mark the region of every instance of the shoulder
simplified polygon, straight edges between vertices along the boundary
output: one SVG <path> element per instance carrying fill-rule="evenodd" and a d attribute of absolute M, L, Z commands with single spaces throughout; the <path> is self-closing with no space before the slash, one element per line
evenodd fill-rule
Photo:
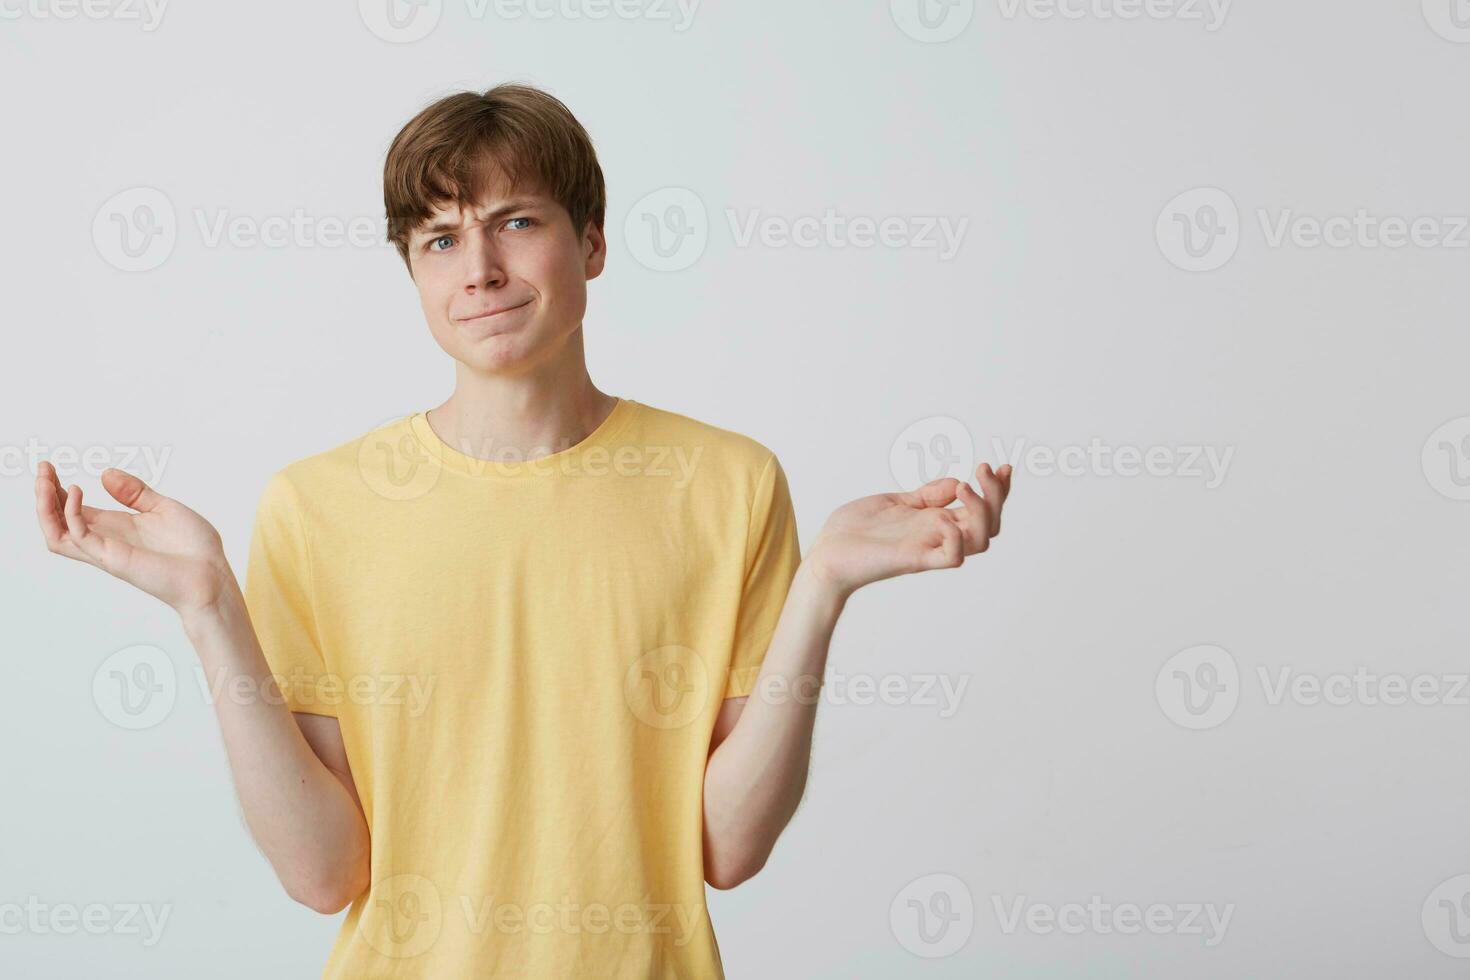
<path fill-rule="evenodd" d="M 785 474 L 775 452 L 766 444 L 749 434 L 671 410 L 639 402 L 636 420 L 625 434 L 626 442 L 637 447 L 640 454 L 650 460 L 665 458 L 678 486 L 696 488 L 699 494 L 749 512 L 757 500 L 769 497 L 774 489 L 785 491 Z"/>
<path fill-rule="evenodd" d="M 389 419 L 329 448 L 286 462 L 268 477 L 262 493 L 262 504 L 294 507 L 304 511 L 310 510 L 309 502 L 325 500 L 343 501 L 368 488 L 368 476 L 383 468 L 382 456 L 404 455 L 411 463 L 413 453 L 405 453 L 401 439 L 412 438 L 407 415 Z"/>
<path fill-rule="evenodd" d="M 649 447 L 663 445 L 680 449 L 691 459 L 697 452 L 700 460 L 708 463 L 724 477 L 742 476 L 753 482 L 760 479 L 772 465 L 779 465 L 772 449 L 751 435 L 664 408 L 638 402 L 638 422 L 634 427 L 637 439 Z"/>

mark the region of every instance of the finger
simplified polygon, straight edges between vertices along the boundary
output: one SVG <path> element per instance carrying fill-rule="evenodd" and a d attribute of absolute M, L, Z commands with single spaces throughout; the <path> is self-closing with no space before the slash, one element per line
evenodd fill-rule
<path fill-rule="evenodd" d="M 1000 479 L 986 462 L 975 470 L 984 498 L 984 503 L 989 513 L 989 520 L 988 524 L 990 537 L 998 536 L 1001 528 L 1001 505 L 1004 499 L 1004 489 Z"/>
<path fill-rule="evenodd" d="M 60 524 L 67 497 L 67 491 L 63 489 L 58 479 L 55 469 L 48 463 L 42 463 L 43 466 L 49 467 L 49 479 L 45 476 L 38 473 L 38 493 L 43 491 L 54 505 L 54 511 Z M 99 515 L 110 512 L 84 504 L 80 507 L 82 515 L 89 521 L 93 520 Z M 63 533 L 66 528 L 62 527 Z"/>
<path fill-rule="evenodd" d="M 56 504 L 56 510 L 59 515 L 64 508 L 67 497 L 67 491 L 62 488 L 56 471 L 50 463 L 43 461 L 42 466 L 47 467 L 47 471 L 39 471 L 37 475 L 44 479 L 42 475 L 49 471 L 49 481 L 48 490 L 52 495 Z M 81 508 L 81 513 L 89 522 L 95 519 L 97 515 L 110 513 L 102 509 L 83 504 Z"/>
<path fill-rule="evenodd" d="M 963 533 L 955 520 L 944 520 L 939 525 L 940 539 L 938 543 L 926 550 L 921 559 L 925 570 L 956 567 L 963 563 L 965 552 Z"/>
<path fill-rule="evenodd" d="M 954 511 L 957 523 L 964 535 L 964 549 L 966 554 L 975 554 L 985 551 L 988 546 L 989 538 L 993 536 L 992 515 L 986 503 L 968 483 L 961 482 L 959 486 L 959 499 L 963 505 L 962 509 Z"/>
<path fill-rule="evenodd" d="M 104 549 L 98 536 L 90 533 L 81 511 L 82 489 L 73 483 L 68 487 L 64 515 L 68 531 L 69 539 L 84 555 L 89 556 L 100 567 L 103 563 L 102 556 Z"/>
<path fill-rule="evenodd" d="M 167 498 L 153 490 L 141 479 L 125 471 L 115 468 L 107 468 L 101 475 L 102 484 L 112 497 L 124 505 L 141 512 L 149 512 L 157 509 Z"/>
<path fill-rule="evenodd" d="M 1011 477 L 1013 470 L 1010 464 L 1005 464 L 994 471 L 1000 482 L 1001 491 L 997 503 L 1002 506 L 1009 495 L 1011 484 Z"/>
<path fill-rule="evenodd" d="M 82 492 L 80 487 L 74 483 L 66 488 L 62 511 L 67 530 L 71 540 L 79 545 L 81 540 L 86 534 L 86 527 L 80 511 Z"/>
<path fill-rule="evenodd" d="M 61 487 L 57 473 L 53 464 L 48 461 L 42 461 L 38 467 L 38 479 L 44 481 L 47 489 L 51 494 L 56 506 L 55 508 L 59 519 L 61 510 L 65 503 L 66 493 Z"/>
<path fill-rule="evenodd" d="M 81 549 L 71 536 L 65 515 L 65 509 L 68 493 L 60 487 L 55 468 L 48 462 L 43 461 L 39 466 L 35 485 L 38 520 L 48 550 L 56 554 L 100 567 L 100 562 Z M 101 512 L 88 506 L 81 506 L 80 511 L 85 523 Z"/>
<path fill-rule="evenodd" d="M 996 512 L 997 517 L 995 534 L 999 534 L 999 527 L 1004 508 L 1011 491 L 1011 478 L 1014 470 L 1010 464 L 1005 464 L 996 472 L 1001 481 L 1002 488 L 1000 497 L 997 503 Z"/>
<path fill-rule="evenodd" d="M 915 507 L 944 507 L 955 501 L 959 481 L 951 477 L 943 477 L 929 482 L 910 492 L 902 495 L 905 502 Z"/>
<path fill-rule="evenodd" d="M 52 468 L 49 483 L 44 471 L 38 475 L 35 486 L 38 521 L 44 537 L 49 547 L 58 551 L 64 549 L 66 538 L 66 531 L 57 495 L 52 485 L 56 478 Z M 42 468 L 50 465 L 43 462 Z"/>

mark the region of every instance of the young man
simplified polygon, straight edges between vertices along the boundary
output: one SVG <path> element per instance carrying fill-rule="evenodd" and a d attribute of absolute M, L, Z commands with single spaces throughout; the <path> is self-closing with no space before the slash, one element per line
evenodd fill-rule
<path fill-rule="evenodd" d="M 955 478 L 852 501 L 831 515 L 803 560 L 785 473 L 772 452 L 751 438 L 597 389 L 586 372 L 582 327 L 588 283 L 606 262 L 604 181 L 589 136 L 561 102 L 531 87 L 506 85 L 441 99 L 409 122 L 390 147 L 384 173 L 389 232 L 407 266 L 433 337 L 455 363 L 455 390 L 445 401 L 277 471 L 261 496 L 243 591 L 225 560 L 218 533 L 195 512 L 115 468 L 102 474 L 105 489 L 134 513 L 91 508 L 43 462 L 37 484 L 39 519 L 50 551 L 97 565 L 175 607 L 212 681 L 241 679 L 274 697 L 218 699 L 218 718 L 249 827 L 291 897 L 325 914 L 351 906 L 327 965 L 326 978 L 509 978 L 615 980 L 722 978 L 721 956 L 705 908 L 705 884 L 727 890 L 760 871 L 804 793 L 817 697 L 831 634 L 848 595 L 864 584 L 924 569 L 956 567 L 998 533 L 1010 468 L 976 470 L 984 496 Z"/>

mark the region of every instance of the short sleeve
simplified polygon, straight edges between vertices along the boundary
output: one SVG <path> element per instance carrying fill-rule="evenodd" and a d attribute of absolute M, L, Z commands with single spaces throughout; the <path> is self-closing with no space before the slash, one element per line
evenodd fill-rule
<path fill-rule="evenodd" d="M 744 579 L 724 698 L 746 697 L 754 688 L 767 650 L 801 559 L 795 515 L 786 476 L 774 453 L 768 458 L 758 480 L 752 503 L 747 535 Z"/>
<path fill-rule="evenodd" d="M 284 472 L 276 472 L 269 481 L 259 501 L 251 539 L 244 592 L 247 609 L 262 651 L 291 711 L 336 716 L 339 699 L 332 696 L 314 615 L 309 551 L 299 493 Z"/>

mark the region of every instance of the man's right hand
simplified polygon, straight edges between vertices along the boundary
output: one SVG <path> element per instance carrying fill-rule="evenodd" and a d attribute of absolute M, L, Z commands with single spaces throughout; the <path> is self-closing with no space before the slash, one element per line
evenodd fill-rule
<path fill-rule="evenodd" d="M 113 467 L 101 473 L 102 484 L 114 499 L 138 513 L 83 506 L 81 488 L 74 483 L 63 491 L 52 463 L 41 461 L 35 485 L 38 519 L 49 551 L 93 565 L 166 602 L 184 617 L 209 609 L 227 592 L 238 588 L 223 551 L 220 534 L 206 519 L 186 506 L 149 488 L 141 479 Z"/>

